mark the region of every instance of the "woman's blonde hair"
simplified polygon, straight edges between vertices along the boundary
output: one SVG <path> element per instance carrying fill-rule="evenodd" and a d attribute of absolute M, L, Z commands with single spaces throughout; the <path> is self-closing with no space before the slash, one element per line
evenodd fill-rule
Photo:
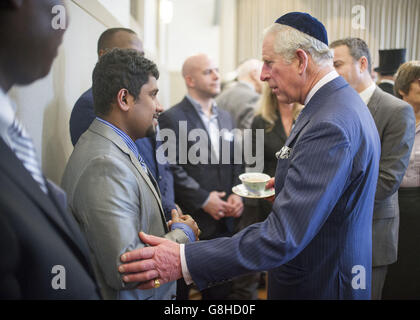
<path fill-rule="evenodd" d="M 272 93 L 270 88 L 267 83 L 264 83 L 262 93 L 258 103 L 258 108 L 255 115 L 261 115 L 262 118 L 269 123 L 268 127 L 266 128 L 269 132 L 274 128 L 275 123 L 278 119 L 278 101 L 276 95 Z M 296 120 L 299 114 L 303 107 L 304 106 L 298 103 L 293 103 L 293 119 Z"/>

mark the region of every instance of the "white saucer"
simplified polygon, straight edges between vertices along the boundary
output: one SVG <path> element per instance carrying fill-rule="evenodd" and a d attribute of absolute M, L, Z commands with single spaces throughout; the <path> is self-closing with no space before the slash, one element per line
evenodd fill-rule
<path fill-rule="evenodd" d="M 242 197 L 248 198 L 259 199 L 270 197 L 276 194 L 274 188 L 268 190 L 264 190 L 258 195 L 254 194 L 249 192 L 243 184 L 239 184 L 239 185 L 233 187 L 232 189 L 233 193 L 234 193 Z"/>

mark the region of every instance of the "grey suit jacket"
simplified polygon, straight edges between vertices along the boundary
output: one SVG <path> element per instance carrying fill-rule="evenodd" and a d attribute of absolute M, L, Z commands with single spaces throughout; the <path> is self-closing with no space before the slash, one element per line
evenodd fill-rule
<path fill-rule="evenodd" d="M 163 236 L 174 241 L 186 243 L 188 238 L 180 229 L 168 232 L 160 199 L 160 193 L 154 181 L 143 171 L 138 160 L 122 139 L 109 127 L 99 121 L 95 120 L 79 140 L 68 162 L 62 181 L 62 186 L 67 193 L 69 207 L 87 238 L 95 273 L 104 299 L 174 299 L 176 292 L 176 282 L 166 284 L 157 289 L 142 291 L 135 289 L 135 284 L 129 285 L 124 283 L 118 269 L 121 254 L 144 246 L 137 235 L 141 231 L 158 236 Z"/>
<path fill-rule="evenodd" d="M 385 92 L 377 87 L 368 103 L 368 107 L 374 119 L 381 141 L 381 152 L 379 174 L 375 199 L 372 230 L 373 238 L 372 249 L 373 267 L 391 264 L 397 260 L 399 220 L 398 191 L 399 187 L 408 165 L 415 134 L 415 117 L 412 107 L 403 101 Z"/>
<path fill-rule="evenodd" d="M 236 127 L 240 129 L 246 129 L 251 127 L 252 122 L 254 115 L 255 110 L 255 106 L 260 96 L 257 92 L 244 83 L 238 81 L 238 83 L 222 92 L 219 96 L 215 99 L 218 106 L 227 111 L 231 114 L 235 122 Z"/>

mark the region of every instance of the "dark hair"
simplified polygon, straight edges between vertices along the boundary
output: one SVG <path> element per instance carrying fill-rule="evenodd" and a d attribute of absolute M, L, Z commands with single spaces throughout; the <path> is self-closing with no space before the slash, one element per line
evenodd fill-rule
<path fill-rule="evenodd" d="M 110 49 L 114 48 L 113 47 L 111 42 L 114 34 L 121 31 L 124 32 L 131 33 L 129 34 L 137 35 L 133 30 L 126 28 L 111 28 L 106 30 L 101 34 L 101 35 L 98 40 L 97 47 L 97 51 L 98 55 L 101 50 Z"/>
<path fill-rule="evenodd" d="M 339 46 L 344 45 L 348 47 L 349 49 L 350 54 L 353 58 L 356 62 L 357 61 L 363 56 L 365 56 L 368 62 L 368 70 L 370 74 L 372 70 L 372 64 L 371 57 L 368 46 L 367 46 L 366 42 L 359 38 L 349 38 L 351 37 L 335 41 L 330 44 L 330 48 L 335 48 Z"/>
<path fill-rule="evenodd" d="M 111 110 L 111 105 L 115 100 L 118 93 L 121 89 L 125 89 L 137 100 L 143 85 L 149 81 L 149 75 L 159 79 L 159 72 L 155 63 L 142 56 L 142 54 L 136 50 L 132 49 L 121 49 L 115 48 L 102 56 L 97 63 L 94 69 L 92 79 L 92 89 L 94 101 L 94 107 L 95 113 L 99 116 L 107 115 Z"/>

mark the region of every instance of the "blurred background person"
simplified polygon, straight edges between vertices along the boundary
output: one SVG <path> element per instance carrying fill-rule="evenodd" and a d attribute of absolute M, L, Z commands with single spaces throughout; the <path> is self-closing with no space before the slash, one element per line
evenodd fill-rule
<path fill-rule="evenodd" d="M 257 103 L 260 98 L 263 83 L 260 79 L 263 62 L 256 59 L 248 59 L 239 65 L 236 71 L 237 77 L 235 83 L 222 91 L 222 93 L 217 96 L 215 100 L 218 106 L 230 113 L 235 123 L 235 128 L 242 129 L 250 129 L 252 121 L 254 117 Z M 253 274 L 239 277 L 232 280 L 232 289 L 228 299 L 234 299 L 253 300 L 257 299 L 257 288 L 259 281 L 258 275 Z M 251 223 L 246 222 L 255 215 L 256 199 L 248 199 L 244 198 L 244 211 L 241 217 L 235 220 L 235 233 L 239 231 Z M 243 135 L 237 131 L 236 143 L 242 144 Z"/>
<path fill-rule="evenodd" d="M 398 259 L 396 263 L 390 266 L 386 282 L 384 286 L 383 295 L 383 299 L 420 299 L 420 256 L 418 248 L 420 241 L 420 129 L 420 61 L 410 61 L 403 64 L 397 71 L 394 90 L 397 97 L 401 98 L 413 107 L 416 118 L 416 129 L 414 145 L 412 150 L 408 167 L 398 192 L 399 196 L 400 222 L 398 250 Z"/>
<path fill-rule="evenodd" d="M 249 59 L 242 63 L 237 70 L 237 83 L 224 90 L 224 91 L 215 98 L 217 105 L 231 114 L 235 122 L 236 128 L 243 129 L 249 129 L 251 125 L 254 116 L 256 103 L 260 97 L 262 86 L 262 82 L 259 77 L 262 69 L 262 61 L 255 59 Z"/>
<path fill-rule="evenodd" d="M 361 38 L 345 38 L 333 42 L 329 45 L 334 51 L 334 66 L 339 74 L 357 91 L 372 115 L 381 140 L 381 153 L 379 165 L 379 174 L 374 206 L 372 232 L 372 283 L 371 300 L 381 300 L 383 287 L 386 277 L 388 266 L 397 260 L 399 220 L 398 197 L 398 190 L 407 168 L 412 147 L 414 142 L 415 120 L 412 108 L 406 103 L 380 89 L 373 81 L 371 77 L 371 56 L 367 45 Z"/>
<path fill-rule="evenodd" d="M 177 140 L 176 157 L 176 164 L 170 164 L 175 175 L 175 180 L 184 179 L 183 188 L 176 184 L 175 193 L 175 199 L 183 211 L 189 213 L 201 227 L 202 233 L 200 239 L 205 240 L 226 236 L 231 236 L 233 232 L 233 220 L 241 216 L 243 209 L 242 198 L 232 192 L 232 187 L 239 184 L 239 176 L 243 171 L 243 165 L 233 163 L 234 149 L 234 135 L 225 134 L 221 137 L 218 133 L 224 129 L 229 132 L 235 127 L 230 114 L 217 106 L 214 99 L 220 92 L 220 76 L 217 64 L 206 54 L 198 54 L 188 57 L 184 62 L 182 70 L 188 93 L 180 102 L 161 114 L 159 121 L 163 135 L 164 129 L 171 129 L 175 134 Z M 201 291 L 203 300 L 226 299 L 230 291 L 231 283 L 228 281 Z M 206 151 L 205 161 L 193 162 L 190 156 L 197 144 L 200 144 L 200 157 L 203 146 Z M 186 123 L 187 135 L 191 136 L 195 132 L 204 133 L 205 137 L 194 140 L 183 141 L 182 123 Z M 222 147 L 224 143 L 230 143 L 229 163 L 223 163 L 224 156 Z M 184 164 L 182 160 L 178 146 L 185 143 L 188 157 Z M 187 299 L 189 295 L 187 287 L 183 293 L 179 292 L 179 299 Z"/>

